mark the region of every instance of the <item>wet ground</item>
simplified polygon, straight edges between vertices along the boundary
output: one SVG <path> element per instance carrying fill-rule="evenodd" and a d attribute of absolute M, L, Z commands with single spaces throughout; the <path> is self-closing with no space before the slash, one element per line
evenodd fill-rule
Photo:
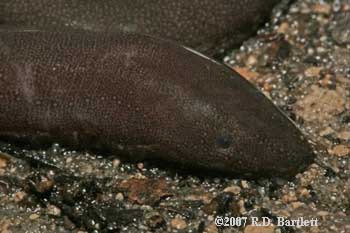
<path fill-rule="evenodd" d="M 4 143 L 0 143 L 0 232 L 188 232 L 242 232 L 247 233 L 350 232 L 350 0 L 334 1 L 298 0 L 285 12 L 277 8 L 270 22 L 256 36 L 245 42 L 241 48 L 228 53 L 223 61 L 239 72 L 259 88 L 278 106 L 292 118 L 315 146 L 318 152 L 317 160 L 307 170 L 290 181 L 279 179 L 245 180 L 222 177 L 178 174 L 172 170 L 146 163 L 124 163 L 115 155 L 104 156 L 85 152 L 70 151 L 55 144 L 44 150 L 25 150 Z M 277 221 L 282 217 L 291 220 L 301 217 L 307 220 L 317 220 L 317 226 L 281 226 Z M 215 226 L 216 216 L 248 219 L 245 224 L 236 222 L 238 226 Z M 252 226 L 253 217 L 267 217 L 272 223 L 267 226 Z"/>

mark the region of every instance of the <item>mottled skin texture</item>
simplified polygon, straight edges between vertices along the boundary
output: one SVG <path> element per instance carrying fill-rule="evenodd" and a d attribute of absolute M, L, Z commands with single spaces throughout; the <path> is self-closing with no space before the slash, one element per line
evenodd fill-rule
<path fill-rule="evenodd" d="M 24 139 L 32 143 L 47 141 L 61 143 L 69 146 L 92 149 L 108 149 L 134 159 L 157 159 L 183 164 L 189 167 L 209 169 L 247 176 L 292 176 L 301 171 L 313 160 L 313 154 L 309 146 L 297 128 L 265 97 L 249 83 L 235 72 L 227 67 L 169 42 L 133 34 L 13 32 L 2 32 L 0 36 L 0 133 L 2 139 Z"/>
<path fill-rule="evenodd" d="M 97 31 L 112 31 L 123 30 L 156 36 L 174 40 L 211 56 L 221 50 L 237 46 L 254 33 L 259 25 L 268 19 L 272 9 L 281 0 L 73 0 L 0 0 L 0 22 L 10 25 L 26 26 L 38 29 L 46 29 L 55 30 L 65 28 L 79 29 Z"/>

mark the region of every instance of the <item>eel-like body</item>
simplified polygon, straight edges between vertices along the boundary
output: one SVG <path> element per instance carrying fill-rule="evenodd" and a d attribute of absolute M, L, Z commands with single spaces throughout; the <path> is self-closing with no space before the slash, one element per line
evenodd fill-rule
<path fill-rule="evenodd" d="M 257 28 L 269 18 L 272 8 L 281 0 L 153 0 L 37 0 L 0 0 L 0 23 L 15 26 L 26 27 L 38 29 L 61 30 L 65 28 L 99 31 L 126 31 L 152 35 L 177 41 L 184 45 L 211 56 L 225 49 L 236 47 L 255 32 Z"/>
<path fill-rule="evenodd" d="M 55 142 L 74 147 L 93 149 L 107 149 L 132 159 L 152 159 L 178 163 L 189 167 L 227 172 L 244 176 L 273 176 L 290 177 L 303 170 L 313 159 L 314 155 L 309 145 L 295 125 L 272 104 L 264 95 L 238 74 L 229 68 L 193 51 L 167 41 L 139 35 L 120 33 L 115 34 L 66 32 L 1 32 L 0 37 L 0 135 L 3 140 L 23 140 L 32 143 Z"/>

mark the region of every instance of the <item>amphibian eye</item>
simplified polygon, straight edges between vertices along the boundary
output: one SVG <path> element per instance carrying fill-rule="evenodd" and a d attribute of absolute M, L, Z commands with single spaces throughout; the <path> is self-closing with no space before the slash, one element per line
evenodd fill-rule
<path fill-rule="evenodd" d="M 233 141 L 233 140 L 232 136 L 228 135 L 221 135 L 223 136 L 219 136 L 216 140 L 217 145 L 222 148 L 225 149 L 229 148 Z"/>

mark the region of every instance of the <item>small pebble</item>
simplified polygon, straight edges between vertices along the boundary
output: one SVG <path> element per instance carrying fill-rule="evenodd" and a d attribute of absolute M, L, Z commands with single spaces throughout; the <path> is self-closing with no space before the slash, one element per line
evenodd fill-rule
<path fill-rule="evenodd" d="M 241 184 L 242 188 L 247 189 L 251 186 L 249 184 L 248 181 L 244 180 L 243 180 L 242 179 Z"/>
<path fill-rule="evenodd" d="M 146 218 L 147 222 L 147 225 L 151 227 L 152 228 L 157 228 L 164 224 L 165 222 L 165 221 L 161 215 L 157 212 L 152 212 L 148 214 L 147 214 Z"/>
<path fill-rule="evenodd" d="M 212 200 L 213 198 L 211 194 L 209 193 L 202 193 L 198 194 L 191 194 L 186 197 L 185 200 L 190 201 L 203 201 L 204 204 L 209 204 Z"/>
<path fill-rule="evenodd" d="M 313 7 L 313 11 L 316 13 L 329 15 L 331 11 L 331 5 L 324 3 L 316 3 Z"/>
<path fill-rule="evenodd" d="M 124 197 L 122 193 L 117 193 L 115 197 L 115 199 L 119 201 L 123 201 L 124 199 Z"/>
<path fill-rule="evenodd" d="M 282 22 L 277 31 L 278 33 L 285 34 L 289 28 L 289 24 L 286 22 Z"/>
<path fill-rule="evenodd" d="M 291 205 L 294 210 L 299 208 L 305 205 L 304 203 L 296 201 L 297 202 L 292 202 Z"/>
<path fill-rule="evenodd" d="M 50 179 L 47 179 L 46 177 L 44 178 L 43 179 L 43 180 L 36 184 L 35 187 L 38 192 L 43 193 L 48 191 L 53 187 L 54 183 L 54 181 Z"/>
<path fill-rule="evenodd" d="M 343 140 L 350 140 L 350 131 L 342 131 L 338 133 L 337 132 L 337 137 Z"/>
<path fill-rule="evenodd" d="M 345 107 L 346 99 L 346 91 L 341 87 L 337 87 L 337 90 L 332 90 L 319 87 L 320 86 L 313 85 L 311 88 L 311 92 L 306 95 L 304 99 L 299 99 L 296 103 L 296 109 L 297 115 L 300 115 L 304 120 L 309 121 L 317 121 L 319 122 L 328 121 L 344 111 Z"/>
<path fill-rule="evenodd" d="M 12 231 L 10 231 L 11 221 L 6 219 L 0 219 L 0 232 L 3 233 L 12 233 Z"/>
<path fill-rule="evenodd" d="M 314 226 L 310 227 L 310 233 L 320 233 L 320 230 L 318 226 Z"/>
<path fill-rule="evenodd" d="M 254 72 L 247 68 L 243 67 L 234 67 L 234 70 L 237 72 L 246 79 L 251 82 L 255 82 L 258 78 L 259 77 L 259 73 Z"/>
<path fill-rule="evenodd" d="M 317 215 L 322 217 L 330 215 L 329 214 L 329 212 L 327 211 L 319 211 L 318 210 Z"/>
<path fill-rule="evenodd" d="M 137 166 L 139 170 L 142 170 L 144 168 L 144 164 L 142 163 L 138 163 Z"/>
<path fill-rule="evenodd" d="M 335 131 L 330 127 L 328 127 L 326 128 L 319 133 L 321 137 L 322 136 L 326 136 L 334 133 Z"/>
<path fill-rule="evenodd" d="M 206 227 L 204 232 L 207 233 L 218 233 L 218 229 L 216 225 L 213 223 L 210 224 Z"/>
<path fill-rule="evenodd" d="M 23 191 L 18 191 L 20 192 L 16 192 L 13 197 L 15 202 L 17 202 L 17 203 L 23 200 L 24 198 L 27 194 L 27 193 Z"/>
<path fill-rule="evenodd" d="M 68 164 L 72 162 L 73 161 L 72 157 L 70 157 L 66 159 L 66 163 Z"/>
<path fill-rule="evenodd" d="M 246 207 L 245 209 L 245 204 L 244 200 L 239 200 L 237 204 L 238 204 L 239 209 L 239 213 L 242 214 L 246 214 L 247 212 Z"/>
<path fill-rule="evenodd" d="M 49 215 L 56 216 L 60 216 L 61 214 L 61 209 L 54 205 L 49 205 L 47 208 L 47 212 Z"/>
<path fill-rule="evenodd" d="M 323 69 L 320 67 L 310 67 L 306 69 L 304 73 L 306 77 L 315 77 L 319 76 L 320 72 Z"/>
<path fill-rule="evenodd" d="M 226 188 L 222 191 L 226 192 L 231 193 L 235 195 L 237 195 L 241 192 L 241 188 L 238 186 L 231 186 Z"/>
<path fill-rule="evenodd" d="M 259 226 L 249 225 L 244 229 L 244 233 L 273 233 L 275 232 L 275 228 L 277 228 L 273 225 L 267 226 Z"/>
<path fill-rule="evenodd" d="M 309 190 L 305 188 L 302 188 L 298 190 L 298 193 L 301 197 L 308 198 L 310 197 L 310 191 Z"/>
<path fill-rule="evenodd" d="M 112 164 L 114 168 L 119 167 L 119 166 L 121 162 L 119 159 L 114 159 L 112 162 Z"/>
<path fill-rule="evenodd" d="M 31 214 L 29 217 L 30 220 L 35 220 L 39 218 L 40 216 L 37 214 Z"/>
<path fill-rule="evenodd" d="M 85 163 L 87 164 L 82 164 L 81 167 L 82 171 L 87 174 L 91 174 L 93 171 L 93 166 L 90 164 L 89 164 Z"/>
<path fill-rule="evenodd" d="M 250 55 L 247 60 L 246 62 L 246 66 L 251 67 L 255 65 L 255 63 L 256 65 L 258 61 L 255 55 Z"/>
<path fill-rule="evenodd" d="M 296 198 L 295 193 L 291 193 L 287 194 L 282 197 L 282 201 L 285 203 L 289 203 L 297 201 L 297 196 Z"/>
<path fill-rule="evenodd" d="M 350 154 L 350 150 L 347 146 L 343 145 L 337 145 L 330 150 L 328 151 L 332 154 L 340 157 L 345 156 Z"/>
<path fill-rule="evenodd" d="M 7 167 L 8 159 L 4 158 L 6 157 L 1 157 L 0 155 L 0 168 L 6 168 Z"/>
<path fill-rule="evenodd" d="M 172 219 L 170 225 L 171 223 L 171 227 L 178 230 L 182 230 L 186 228 L 187 226 L 187 225 L 186 221 L 185 221 L 179 217 L 175 217 L 177 218 Z"/>

